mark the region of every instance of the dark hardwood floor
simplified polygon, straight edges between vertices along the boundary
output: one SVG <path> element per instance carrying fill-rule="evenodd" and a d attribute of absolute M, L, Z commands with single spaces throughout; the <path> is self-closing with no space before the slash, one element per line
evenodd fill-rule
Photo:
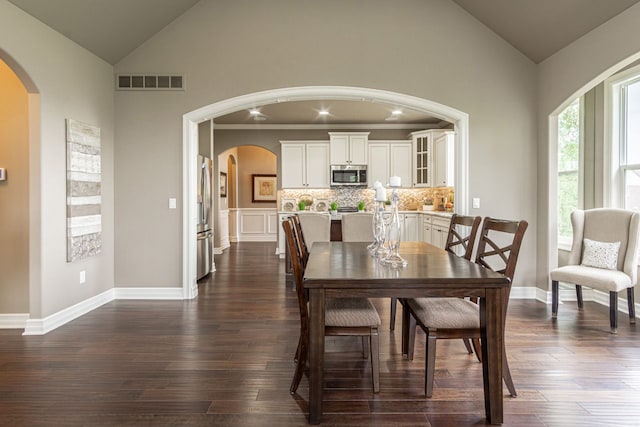
<path fill-rule="evenodd" d="M 274 243 L 239 243 L 216 258 L 217 271 L 201 283 L 197 301 L 114 301 L 44 336 L 22 336 L 19 330 L 0 330 L 0 425 L 37 426 L 169 425 L 174 426 L 307 426 L 308 381 L 304 377 L 296 396 L 288 394 L 299 327 L 296 299 L 291 287 L 284 285 L 284 263 L 274 256 Z M 506 340 L 512 375 L 519 395 L 510 399 L 505 389 L 505 426 L 589 426 L 640 425 L 640 332 L 621 313 L 617 335 L 609 334 L 608 307 L 586 302 L 584 312 L 578 312 L 573 302 L 561 305 L 557 324 L 551 321 L 551 307 L 535 301 L 514 300 L 510 304 Z M 381 393 L 372 394 L 369 361 L 361 358 L 361 340 L 350 337 L 327 337 L 327 364 L 324 425 L 437 426 L 473 426 L 485 424 L 480 365 L 459 340 L 446 340 L 438 343 L 436 374 L 433 399 L 423 398 L 424 364 L 424 335 L 419 332 L 414 362 L 402 360 L 400 344 L 400 316 L 395 334 L 388 331 L 389 300 L 375 300 L 382 319 L 380 339 Z"/>

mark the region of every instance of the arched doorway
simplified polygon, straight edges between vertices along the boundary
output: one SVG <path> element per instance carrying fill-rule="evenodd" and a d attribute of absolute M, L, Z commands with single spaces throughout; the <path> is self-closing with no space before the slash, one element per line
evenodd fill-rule
<path fill-rule="evenodd" d="M 0 327 L 11 328 L 23 328 L 28 318 L 39 310 L 39 301 L 35 299 L 40 287 L 39 268 L 31 268 L 38 265 L 40 241 L 39 230 L 40 212 L 36 197 L 39 192 L 39 165 L 37 161 L 39 149 L 38 126 L 39 96 L 33 83 L 22 68 L 7 54 L 0 49 L 0 117 L 0 155 L 3 178 L 0 182 L 0 205 L 8 207 L 0 212 L 0 269 L 3 273 L 0 278 L 0 313 L 2 317 Z"/>
<path fill-rule="evenodd" d="M 198 145 L 198 123 L 240 110 L 250 108 L 255 105 L 260 105 L 291 101 L 323 99 L 333 99 L 392 103 L 402 107 L 425 112 L 454 124 L 456 153 L 455 168 L 456 193 L 454 202 L 459 212 L 466 213 L 468 208 L 468 114 L 447 106 L 424 99 L 404 94 L 374 89 L 337 86 L 308 86 L 270 90 L 241 96 L 214 103 L 183 115 L 183 218 L 195 218 L 196 200 L 196 160 Z M 195 252 L 196 254 L 195 221 L 183 220 L 183 296 L 187 299 L 196 298 L 197 292 Z"/>

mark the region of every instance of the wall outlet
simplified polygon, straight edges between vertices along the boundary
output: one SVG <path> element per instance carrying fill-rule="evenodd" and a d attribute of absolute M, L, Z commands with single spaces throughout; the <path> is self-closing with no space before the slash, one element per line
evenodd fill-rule
<path fill-rule="evenodd" d="M 473 198 L 472 201 L 472 207 L 476 209 L 480 208 L 480 198 Z"/>
<path fill-rule="evenodd" d="M 80 271 L 79 278 L 79 282 L 80 284 L 84 284 L 86 281 L 86 273 L 83 269 L 83 271 Z"/>

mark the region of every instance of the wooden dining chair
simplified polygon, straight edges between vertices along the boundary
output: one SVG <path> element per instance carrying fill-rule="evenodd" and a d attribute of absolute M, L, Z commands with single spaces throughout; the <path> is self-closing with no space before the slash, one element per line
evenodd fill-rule
<path fill-rule="evenodd" d="M 427 397 L 432 397 L 435 368 L 436 339 L 468 338 L 481 339 L 479 315 L 479 307 L 476 302 L 461 298 L 448 297 L 446 298 L 418 298 L 406 300 L 402 320 L 408 324 L 406 340 L 409 360 L 413 358 L 416 324 L 426 333 L 425 392 Z M 495 219 L 487 217 L 483 222 L 475 262 L 482 266 L 503 274 L 510 279 L 510 285 L 502 289 L 503 309 L 503 329 L 505 324 L 511 284 L 513 280 L 520 248 L 528 223 L 524 221 L 511 221 Z M 503 378 L 512 398 L 517 396 L 511 376 L 504 346 L 503 347 Z"/>
<path fill-rule="evenodd" d="M 470 260 L 471 258 L 477 233 L 481 220 L 481 216 L 466 216 L 453 214 L 450 222 L 445 249 L 447 251 Z M 394 331 L 395 327 L 396 313 L 398 298 L 391 298 L 390 330 Z M 465 340 L 465 345 L 471 354 L 471 349 L 469 341 Z M 400 302 L 403 303 L 402 299 Z"/>
<path fill-rule="evenodd" d="M 363 357 L 367 357 L 367 347 L 371 357 L 373 390 L 376 394 L 379 390 L 379 346 L 378 327 L 381 323 L 377 310 L 368 298 L 325 298 L 325 336 L 363 336 L 363 343 L 369 344 L 364 346 Z M 295 357 L 296 367 L 290 388 L 292 395 L 296 392 L 304 372 L 308 358 L 309 344 L 309 325 L 308 294 L 303 286 L 304 268 L 301 256 L 300 242 L 297 240 L 292 219 L 286 219 L 282 224 L 285 234 L 286 242 L 290 250 L 293 265 L 294 279 L 300 314 L 301 330 Z"/>

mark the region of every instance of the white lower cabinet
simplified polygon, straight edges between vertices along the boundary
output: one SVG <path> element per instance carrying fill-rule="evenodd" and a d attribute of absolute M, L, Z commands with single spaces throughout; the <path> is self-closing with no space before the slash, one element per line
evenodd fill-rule
<path fill-rule="evenodd" d="M 277 254 L 281 258 L 285 258 L 285 246 L 286 244 L 284 230 L 282 226 L 283 222 L 293 214 L 290 213 L 279 213 L 278 216 L 278 245 Z"/>
<path fill-rule="evenodd" d="M 422 228 L 423 226 L 422 233 L 422 241 L 423 241 L 430 244 L 432 243 L 432 216 L 430 215 L 422 215 Z"/>
<path fill-rule="evenodd" d="M 419 213 L 404 213 L 404 224 L 402 229 L 403 231 L 402 238 L 401 236 L 402 241 L 421 241 L 421 236 L 419 218 Z"/>
<path fill-rule="evenodd" d="M 432 217 L 431 240 L 431 244 L 444 249 L 446 245 L 450 221 L 451 220 L 445 217 L 434 216 Z"/>

